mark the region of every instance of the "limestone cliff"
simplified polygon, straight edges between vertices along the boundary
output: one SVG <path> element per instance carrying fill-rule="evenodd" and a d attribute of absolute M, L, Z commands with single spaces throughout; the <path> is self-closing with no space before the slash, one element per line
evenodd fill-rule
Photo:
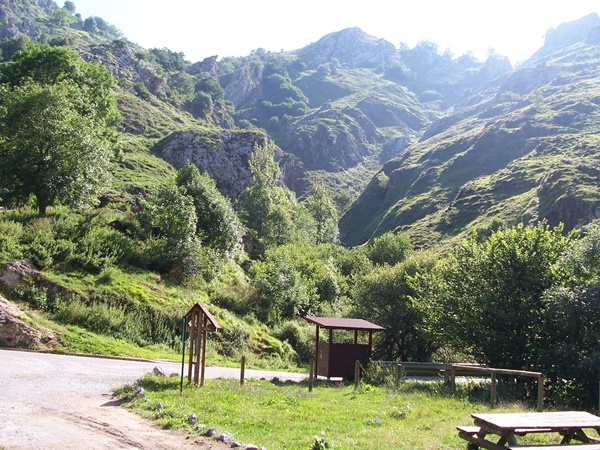
<path fill-rule="evenodd" d="M 249 167 L 249 162 L 252 156 L 255 145 L 265 145 L 271 139 L 263 133 L 252 131 L 225 131 L 203 132 L 181 132 L 173 134 L 161 142 L 156 149 L 162 157 L 178 169 L 184 166 L 188 161 L 196 165 L 201 171 L 209 174 L 215 181 L 220 192 L 232 199 L 236 199 L 241 192 L 252 184 L 252 177 Z M 280 183 L 293 190 L 299 191 L 303 190 L 303 170 L 298 158 L 293 155 L 287 154 L 276 147 L 275 158 L 280 166 L 281 172 Z"/>

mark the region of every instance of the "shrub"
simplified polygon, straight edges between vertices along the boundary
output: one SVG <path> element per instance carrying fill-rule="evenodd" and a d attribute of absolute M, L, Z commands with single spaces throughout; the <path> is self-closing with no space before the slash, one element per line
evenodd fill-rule
<path fill-rule="evenodd" d="M 0 264 L 2 264 L 21 259 L 23 256 L 23 248 L 20 242 L 23 234 L 23 226 L 19 223 L 7 220 L 0 220 Z"/>
<path fill-rule="evenodd" d="M 127 255 L 131 254 L 131 240 L 124 235 L 112 229 L 101 227 L 93 227 L 85 234 L 74 255 L 71 256 L 68 262 L 70 265 L 90 271 L 94 273 L 99 273 L 105 268 L 116 264 Z"/>
<path fill-rule="evenodd" d="M 46 217 L 32 220 L 25 228 L 25 232 L 23 236 L 23 242 L 26 248 L 25 255 L 32 260 L 35 265 L 39 268 L 46 268 L 52 265 L 55 256 L 58 252 L 58 247 L 55 238 L 53 223 L 50 218 Z"/>
<path fill-rule="evenodd" d="M 303 326 L 299 321 L 286 321 L 274 330 L 274 336 L 292 346 L 298 355 L 301 363 L 308 363 L 314 355 L 315 343 L 314 328 L 306 322 Z"/>

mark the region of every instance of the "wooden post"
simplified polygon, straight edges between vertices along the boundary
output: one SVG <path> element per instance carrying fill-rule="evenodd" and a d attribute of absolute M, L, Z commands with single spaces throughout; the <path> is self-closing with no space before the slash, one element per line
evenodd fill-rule
<path fill-rule="evenodd" d="M 199 385 L 200 366 L 201 350 L 201 339 L 202 333 L 200 332 L 202 327 L 201 319 L 199 314 L 196 319 L 197 323 L 196 335 L 194 339 L 195 340 L 194 373 L 194 384 Z"/>
<path fill-rule="evenodd" d="M 451 367 L 451 377 L 450 381 L 451 389 L 452 392 L 455 392 L 456 386 L 456 369 L 454 365 L 454 363 Z"/>
<path fill-rule="evenodd" d="M 327 374 L 328 374 L 327 378 L 329 379 L 330 377 L 332 361 L 333 361 L 332 355 L 333 345 L 333 329 L 329 329 L 328 340 L 329 338 L 328 352 L 328 356 L 327 360 L 328 360 Z"/>
<path fill-rule="evenodd" d="M 544 386 L 544 378 L 542 374 L 540 374 L 538 378 L 538 398 L 537 411 L 542 413 L 543 409 Z"/>
<path fill-rule="evenodd" d="M 496 402 L 496 373 L 492 370 L 491 377 L 491 409 L 495 408 Z"/>
<path fill-rule="evenodd" d="M 240 380 L 240 384 L 241 386 L 244 384 L 245 378 L 245 370 L 246 356 L 242 354 L 241 361 Z"/>
<path fill-rule="evenodd" d="M 309 383 L 309 392 L 311 392 L 313 391 L 314 381 L 314 373 L 315 359 L 311 357 L 310 364 Z"/>
<path fill-rule="evenodd" d="M 201 377 L 200 386 L 203 387 L 204 385 L 205 376 L 206 354 L 207 337 L 208 331 L 208 318 L 203 314 L 202 320 L 203 324 L 202 325 L 202 338 L 201 361 Z"/>
<path fill-rule="evenodd" d="M 188 383 L 192 383 L 192 371 L 193 363 L 194 347 L 196 332 L 195 324 L 196 316 L 195 314 L 192 314 L 189 319 L 190 320 L 189 347 L 188 373 Z"/>
<path fill-rule="evenodd" d="M 181 337 L 182 341 L 182 359 L 181 370 L 180 391 L 180 395 L 182 395 L 183 387 L 184 372 L 185 356 L 186 351 L 185 346 L 187 326 L 187 317 L 185 314 L 182 319 L 182 333 Z"/>
<path fill-rule="evenodd" d="M 315 355 L 314 374 L 314 378 L 317 379 L 318 375 L 317 376 L 318 370 L 318 366 L 319 352 L 319 329 L 320 329 L 319 325 L 316 325 L 316 344 Z"/>
<path fill-rule="evenodd" d="M 357 389 L 359 384 L 360 378 L 360 361 L 358 360 L 355 361 L 354 388 Z"/>
<path fill-rule="evenodd" d="M 402 378 L 403 367 L 402 364 L 398 363 L 396 367 L 396 382 L 397 386 L 398 386 Z"/>

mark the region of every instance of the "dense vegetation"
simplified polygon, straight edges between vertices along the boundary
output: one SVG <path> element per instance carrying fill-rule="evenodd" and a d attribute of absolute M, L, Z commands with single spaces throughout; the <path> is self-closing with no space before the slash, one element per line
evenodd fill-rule
<path fill-rule="evenodd" d="M 531 212 L 535 205 L 553 212 L 573 198 L 588 206 L 596 203 L 596 188 L 565 188 L 578 165 L 594 167 L 596 134 L 580 137 L 571 128 L 551 145 L 544 141 L 531 152 L 548 159 L 527 158 L 508 164 L 522 149 L 512 146 L 490 155 L 486 141 L 515 132 L 506 117 L 479 137 L 481 126 L 455 115 L 437 124 L 440 132 L 386 164 L 342 223 L 362 211 L 369 237 L 362 246 L 341 246 L 338 220 L 348 206 L 347 184 L 338 183 L 344 168 L 361 166 L 357 178 L 372 169 L 388 148 L 392 157 L 407 147 L 385 147 L 399 131 L 414 138 L 458 93 L 431 73 L 432 67 L 475 68 L 473 60 L 438 54 L 436 47 L 424 42 L 412 50 L 402 47 L 403 64 L 381 65 L 368 94 L 358 89 L 366 67 L 335 61 L 311 66 L 312 47 L 297 55 L 271 55 L 259 51 L 247 58 L 223 60 L 218 78 L 200 66 L 190 73 L 183 55 L 166 49 L 136 50 L 101 18 L 81 19 L 69 4 L 52 15 L 55 26 L 36 44 L 20 39 L 0 42 L 5 60 L 0 77 L 0 264 L 28 258 L 42 273 L 3 295 L 25 302 L 65 328 L 62 344 L 68 347 L 69 333 L 90 332 L 139 345 L 180 351 L 177 327 L 188 308 L 197 301 L 207 304 L 225 329 L 210 340 L 213 357 L 233 358 L 252 353 L 254 364 L 306 365 L 314 348 L 314 329 L 301 319 L 305 315 L 358 316 L 387 328 L 376 336 L 374 359 L 475 361 L 505 368 L 543 371 L 548 380 L 548 402 L 589 408 L 598 396 L 598 275 L 600 271 L 600 224 L 560 223 L 561 214 L 546 216 Z M 235 123 L 241 127 L 264 128 L 311 164 L 312 153 L 295 139 L 302 134 L 311 141 L 336 136 L 350 148 L 378 148 L 372 154 L 332 154 L 324 164 L 314 166 L 301 193 L 283 186 L 273 141 L 256 144 L 248 165 L 253 182 L 234 200 L 222 195 L 215 180 L 191 163 L 177 169 L 158 157 L 165 136 L 191 129 L 210 144 L 221 127 Z M 225 101 L 225 89 L 239 73 L 235 69 L 255 65 L 263 75 L 260 87 L 264 100 Z M 517 120 L 530 114 L 547 134 L 549 121 L 559 121 L 532 93 L 524 101 L 507 91 L 497 99 Z M 410 89 L 425 89 L 427 79 L 414 79 L 423 70 L 440 83 L 438 92 L 419 92 L 428 106 L 418 111 L 373 107 L 372 101 L 389 88 L 392 96 L 416 105 L 416 97 L 397 84 L 405 81 Z M 412 214 L 415 224 L 424 219 L 423 210 L 437 216 L 436 235 L 428 236 L 429 226 L 389 231 L 397 218 Z M 120 79 L 69 48 L 69 42 L 84 55 L 96 54 L 106 67 L 119 67 Z M 476 222 L 468 198 L 487 206 L 490 220 Z M 490 158 L 507 178 L 493 178 L 475 162 Z M 465 151 L 451 153 L 454 124 L 464 132 Z M 366 116 L 385 125 L 367 136 L 360 130 Z M 147 79 L 118 63 L 133 56 Z M 530 211 L 527 222 L 505 212 L 509 205 Z M 596 105 L 578 102 L 564 114 L 582 109 L 596 118 Z M 436 205 L 436 195 L 454 199 L 453 208 Z M 487 107 L 497 107 L 483 90 L 477 98 Z M 515 195 L 496 199 L 495 185 Z M 363 146 L 354 146 L 349 136 L 364 138 Z M 464 239 L 438 242 L 443 234 Z M 565 160 L 564 144 L 575 138 Z M 492 114 L 477 103 L 476 114 Z M 394 195 L 403 192 L 401 206 Z M 516 170 L 531 165 L 533 171 Z"/>

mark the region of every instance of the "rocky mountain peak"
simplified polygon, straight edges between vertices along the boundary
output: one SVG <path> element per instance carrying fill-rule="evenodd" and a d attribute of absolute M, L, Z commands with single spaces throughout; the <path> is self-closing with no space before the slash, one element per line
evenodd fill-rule
<path fill-rule="evenodd" d="M 328 34 L 316 42 L 298 51 L 298 55 L 306 62 L 308 67 L 316 67 L 322 64 L 329 62 L 333 59 L 336 59 L 346 66 L 354 68 L 359 67 L 372 68 L 393 58 L 396 52 L 395 46 L 389 42 L 379 38 L 369 35 L 359 28 L 355 27 Z"/>
<path fill-rule="evenodd" d="M 569 47 L 580 42 L 586 42 L 591 33 L 597 33 L 596 29 L 600 26 L 600 18 L 597 13 L 592 13 L 577 20 L 563 23 L 557 27 L 549 29 L 546 34 L 544 46 L 533 55 L 532 59 L 542 56 L 548 55 L 564 48 Z"/>

